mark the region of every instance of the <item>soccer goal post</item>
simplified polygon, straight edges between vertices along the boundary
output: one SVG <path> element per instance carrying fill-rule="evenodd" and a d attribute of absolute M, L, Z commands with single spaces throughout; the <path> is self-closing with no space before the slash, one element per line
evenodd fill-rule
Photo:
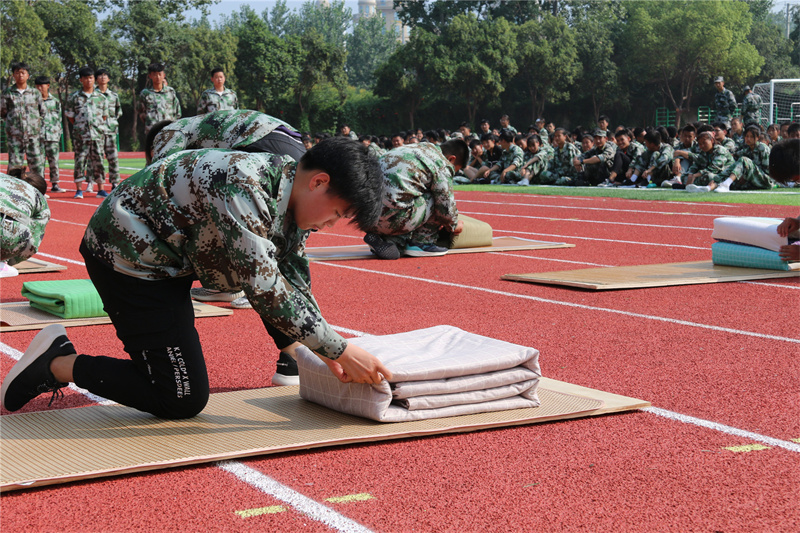
<path fill-rule="evenodd" d="M 763 105 L 760 122 L 764 128 L 770 124 L 779 124 L 786 121 L 800 122 L 800 79 L 774 79 L 769 82 L 755 84 L 752 90 L 762 98 Z"/>

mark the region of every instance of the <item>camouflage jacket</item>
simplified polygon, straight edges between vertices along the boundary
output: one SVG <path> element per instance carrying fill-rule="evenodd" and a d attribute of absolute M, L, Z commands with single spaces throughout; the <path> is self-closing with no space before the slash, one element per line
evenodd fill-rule
<path fill-rule="evenodd" d="M 736 153 L 738 147 L 735 141 L 731 137 L 726 137 L 723 142 L 716 143 L 724 147 L 732 154 Z"/>
<path fill-rule="evenodd" d="M 744 98 L 742 103 L 741 112 L 743 122 L 746 124 L 756 123 L 760 120 L 763 103 L 761 96 L 753 92 L 749 92 Z"/>
<path fill-rule="evenodd" d="M 0 261 L 6 261 L 12 265 L 20 262 L 30 257 L 36 253 L 44 235 L 46 225 L 50 218 L 50 212 L 47 201 L 43 195 L 31 185 L 19 179 L 0 173 L 0 217 L 2 224 L 2 231 L 0 231 Z"/>
<path fill-rule="evenodd" d="M 755 148 L 753 149 L 746 145 L 739 151 L 738 155 L 741 157 L 746 157 L 752 160 L 755 165 L 764 173 L 768 175 L 769 173 L 769 159 L 771 148 L 764 143 L 758 142 Z"/>
<path fill-rule="evenodd" d="M 718 119 L 728 118 L 732 117 L 737 107 L 736 99 L 731 91 L 723 88 L 723 91 L 716 91 L 714 98 L 714 105 Z"/>
<path fill-rule="evenodd" d="M 368 148 L 369 148 L 370 152 L 377 158 L 378 158 L 384 155 L 387 151 L 379 146 L 376 142 L 371 142 Z"/>
<path fill-rule="evenodd" d="M 657 170 L 670 170 L 674 157 L 674 148 L 668 143 L 662 143 L 657 151 L 652 152 L 649 159 L 649 168 L 653 168 Z"/>
<path fill-rule="evenodd" d="M 297 164 L 289 157 L 263 153 L 254 154 L 215 149 L 180 152 L 149 166 L 122 182 L 98 208 L 89 222 L 84 239 L 93 256 L 125 275 L 153 280 L 196 275 L 205 287 L 225 291 L 243 290 L 259 315 L 286 335 L 322 355 L 334 359 L 341 355 L 347 344 L 324 320 L 310 291 L 309 263 L 303 248 L 309 232 L 298 228 L 288 209 Z"/>
<path fill-rule="evenodd" d="M 548 145 L 550 144 L 549 140 L 549 132 L 545 129 L 547 128 L 541 128 L 538 133 L 538 134 L 540 138 L 542 146 L 543 145 L 547 144 Z"/>
<path fill-rule="evenodd" d="M 555 175 L 562 177 L 567 176 L 575 176 L 577 172 L 574 167 L 573 160 L 580 155 L 580 150 L 572 143 L 566 142 L 562 148 L 554 147 L 553 159 L 552 159 L 549 170 Z"/>
<path fill-rule="evenodd" d="M 596 156 L 600 159 L 600 163 L 604 163 L 609 170 L 613 167 L 614 159 L 617 147 L 614 143 L 607 142 L 602 149 L 594 148 L 578 156 L 581 161 Z"/>
<path fill-rule="evenodd" d="M 16 85 L 11 85 L 0 95 L 0 117 L 4 118 L 6 123 L 6 131 L 9 137 L 16 138 L 36 138 L 40 136 L 43 118 L 45 114 L 45 110 L 41 94 L 36 88 L 28 87 L 21 93 L 17 90 Z"/>
<path fill-rule="evenodd" d="M 139 96 L 139 101 L 137 105 L 137 112 L 144 123 L 145 130 L 148 131 L 152 126 L 161 121 L 166 120 L 176 120 L 181 117 L 181 109 L 177 94 L 173 88 L 169 86 L 164 86 L 161 91 L 157 92 L 149 88 L 142 90 Z"/>
<path fill-rule="evenodd" d="M 695 159 L 699 152 L 699 149 L 696 141 L 693 141 L 691 147 L 686 147 L 679 141 L 674 147 L 674 151 L 686 151 L 688 154 L 687 160 L 691 162 Z"/>
<path fill-rule="evenodd" d="M 379 159 L 385 181 L 383 204 L 385 209 L 395 210 L 412 209 L 419 198 L 423 197 L 427 199 L 431 214 L 429 220 L 438 222 L 452 232 L 456 228 L 458 220 L 458 211 L 453 193 L 452 180 L 455 173 L 454 167 L 444 156 L 438 146 L 430 143 L 421 143 L 401 146 L 389 151 Z M 387 222 L 382 218 L 378 223 L 379 233 L 394 234 L 393 228 L 382 227 Z"/>
<path fill-rule="evenodd" d="M 43 101 L 45 112 L 42 123 L 41 139 L 45 141 L 60 141 L 63 129 L 62 116 L 62 109 L 60 101 L 52 95 L 49 95 L 47 99 Z"/>
<path fill-rule="evenodd" d="M 236 93 L 229 89 L 224 89 L 223 93 L 219 94 L 216 90 L 212 88 L 203 92 L 197 104 L 197 114 L 199 115 L 215 111 L 228 110 L 234 110 L 238 109 L 238 99 Z"/>
<path fill-rule="evenodd" d="M 105 93 L 96 88 L 96 92 L 102 95 L 106 98 L 108 105 L 108 115 L 105 124 L 105 135 L 117 135 L 119 127 L 119 119 L 122 114 L 122 108 L 118 94 L 108 88 Z"/>
<path fill-rule="evenodd" d="M 636 162 L 641 158 L 646 151 L 646 148 L 642 144 L 632 140 L 627 149 L 622 152 L 627 154 L 631 159 L 630 168 L 635 167 Z"/>
<path fill-rule="evenodd" d="M 514 165 L 517 172 L 521 167 L 524 160 L 524 154 L 521 148 L 515 144 L 511 143 L 508 150 L 503 150 L 501 157 L 497 164 L 500 168 L 502 170 Z"/>
<path fill-rule="evenodd" d="M 703 175 L 711 174 L 716 175 L 733 162 L 733 158 L 730 152 L 722 146 L 715 144 L 712 150 L 708 152 L 700 151 L 693 161 L 687 172 L 689 174 L 699 173 Z"/>
<path fill-rule="evenodd" d="M 539 150 L 535 153 L 531 153 L 528 149 L 524 153 L 525 157 L 524 161 L 524 165 L 529 163 L 536 156 L 538 160 L 548 164 L 552 159 L 554 154 L 554 150 L 548 145 L 541 144 Z"/>
<path fill-rule="evenodd" d="M 74 119 L 73 126 L 73 137 L 85 140 L 102 140 L 106 131 L 105 120 L 109 114 L 108 100 L 100 93 L 95 91 L 88 95 L 79 89 L 68 97 L 64 116 Z"/>
<path fill-rule="evenodd" d="M 153 141 L 153 162 L 177 152 L 188 149 L 211 148 L 223 148 L 238 149 L 259 140 L 280 126 L 295 130 L 290 125 L 274 117 L 253 110 L 224 110 L 178 120 L 162 129 Z"/>

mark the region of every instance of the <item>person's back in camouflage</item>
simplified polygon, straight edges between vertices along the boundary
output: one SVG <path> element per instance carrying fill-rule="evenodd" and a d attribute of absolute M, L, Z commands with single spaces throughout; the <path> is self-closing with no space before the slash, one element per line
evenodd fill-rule
<path fill-rule="evenodd" d="M 50 218 L 50 212 L 47 201 L 42 193 L 34 187 L 21 179 L 4 174 L 0 174 L 0 218 L 2 222 L 2 231 L 0 231 L 0 260 L 12 265 L 16 264 L 30 257 L 36 253 L 44 235 L 46 225 Z"/>

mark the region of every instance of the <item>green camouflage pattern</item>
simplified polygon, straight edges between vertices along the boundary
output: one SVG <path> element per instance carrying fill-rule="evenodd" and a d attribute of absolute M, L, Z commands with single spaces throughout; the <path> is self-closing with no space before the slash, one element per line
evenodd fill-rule
<path fill-rule="evenodd" d="M 371 153 L 377 158 L 379 158 L 384 155 L 387 151 L 379 146 L 376 142 L 371 142 L 368 148 Z"/>
<path fill-rule="evenodd" d="M 542 174 L 540 181 L 545 184 L 550 184 L 558 182 L 561 179 L 569 180 L 575 177 L 577 173 L 573 163 L 574 159 L 580 155 L 580 150 L 574 143 L 566 142 L 562 148 L 554 147 L 553 155 L 547 171 Z"/>
<path fill-rule="evenodd" d="M 2 227 L 0 234 L 0 261 L 5 261 L 13 265 L 31 257 L 36 253 L 45 233 L 45 228 L 50 218 L 50 211 L 46 198 L 32 186 L 22 180 L 0 173 L 0 215 Z"/>
<path fill-rule="evenodd" d="M 732 155 L 736 153 L 738 148 L 736 143 L 731 137 L 726 137 L 724 141 L 716 143 L 726 148 Z"/>
<path fill-rule="evenodd" d="M 525 156 L 523 150 L 512 142 L 507 150 L 503 150 L 500 159 L 496 164 L 499 168 L 495 171 L 489 173 L 488 178 L 493 181 L 501 179 L 501 171 L 505 170 L 513 165 L 516 168 L 507 172 L 505 176 L 505 182 L 515 183 L 521 179 L 520 170 L 524 162 Z"/>
<path fill-rule="evenodd" d="M 47 99 L 43 99 L 44 112 L 40 137 L 44 141 L 53 141 L 60 142 L 63 130 L 62 115 L 62 109 L 60 101 L 50 94 Z"/>
<path fill-rule="evenodd" d="M 122 106 L 118 94 L 108 88 L 104 93 L 98 87 L 94 90 L 101 95 L 104 96 L 107 101 L 108 113 L 104 126 L 105 126 L 105 135 L 111 135 L 116 136 L 119 129 L 119 119 L 122 115 Z"/>
<path fill-rule="evenodd" d="M 650 181 L 658 185 L 665 180 L 673 178 L 672 169 L 672 163 L 674 159 L 674 148 L 668 143 L 662 143 L 658 150 L 652 152 L 649 159 L 649 169 L 651 169 L 650 177 Z"/>
<path fill-rule="evenodd" d="M 760 95 L 753 92 L 750 92 L 744 97 L 741 108 L 741 114 L 743 122 L 746 126 L 752 124 L 760 124 L 761 114 L 763 106 L 763 101 Z"/>
<path fill-rule="evenodd" d="M 104 136 L 102 149 L 108 162 L 108 169 L 109 183 L 115 186 L 119 183 L 120 179 L 119 160 L 119 156 L 116 142 L 117 138 L 117 134 L 108 134 Z"/>
<path fill-rule="evenodd" d="M 759 142 L 754 149 L 746 145 L 740 151 L 738 161 L 730 165 L 720 173 L 724 179 L 733 175 L 737 178 L 731 186 L 731 190 L 764 189 L 769 189 L 773 187 L 775 182 L 769 176 L 769 163 L 770 147 L 764 143 Z"/>
<path fill-rule="evenodd" d="M 430 143 L 420 143 L 401 146 L 389 151 L 379 159 L 385 182 L 382 214 L 373 232 L 387 236 L 394 242 L 403 247 L 409 242 L 428 244 L 435 243 L 440 228 L 453 232 L 458 224 L 458 211 L 453 193 L 452 180 L 455 173 L 454 167 L 445 157 L 438 146 Z"/>
<path fill-rule="evenodd" d="M 6 132 L 9 138 L 25 139 L 32 138 L 37 138 L 41 135 L 42 119 L 46 113 L 41 94 L 37 89 L 28 86 L 21 94 L 14 84 L 5 89 L 0 97 L 0 115 L 5 121 Z"/>
<path fill-rule="evenodd" d="M 144 123 L 144 132 L 146 136 L 149 132 L 150 128 L 157 123 L 166 120 L 176 120 L 181 118 L 181 107 L 175 90 L 169 86 L 164 86 L 161 91 L 157 92 L 149 88 L 142 90 L 139 95 L 139 100 L 137 104 L 137 113 Z"/>
<path fill-rule="evenodd" d="M 41 141 L 39 137 L 13 137 L 9 136 L 7 139 L 8 153 L 9 153 L 8 168 L 16 168 L 25 166 L 27 161 L 28 170 L 41 175 L 43 173 L 44 161 L 42 150 Z"/>
<path fill-rule="evenodd" d="M 607 141 L 603 148 L 595 147 L 580 155 L 579 158 L 581 161 L 593 157 L 598 157 L 601 161 L 596 165 L 605 164 L 608 169 L 613 168 L 614 157 L 617 149 L 616 144 Z"/>
<path fill-rule="evenodd" d="M 727 149 L 722 146 L 715 144 L 712 150 L 704 153 L 701 149 L 685 175 L 700 173 L 693 183 L 701 186 L 708 185 L 711 181 L 720 182 L 728 177 L 722 175 L 723 170 L 733 163 L 733 156 Z M 682 178 L 683 183 L 687 183 L 686 179 Z"/>
<path fill-rule="evenodd" d="M 280 126 L 296 131 L 288 123 L 266 114 L 250 110 L 224 110 L 178 120 L 167 126 L 154 137 L 152 155 L 154 162 L 177 152 L 188 149 L 213 148 L 221 148 L 238 149 L 259 140 Z"/>
<path fill-rule="evenodd" d="M 215 89 L 204 90 L 197 104 L 197 115 L 205 114 L 216 111 L 229 110 L 235 110 L 239 107 L 237 94 L 229 89 L 225 88 L 222 94 L 217 93 Z"/>
<path fill-rule="evenodd" d="M 65 109 L 65 116 L 74 119 L 72 131 L 73 139 L 80 139 L 84 141 L 95 140 L 102 142 L 106 129 L 105 122 L 110 113 L 107 100 L 101 93 L 94 91 L 89 95 L 80 90 L 73 93 L 68 97 Z"/>
<path fill-rule="evenodd" d="M 550 145 L 541 144 L 539 150 L 534 153 L 527 151 L 525 152 L 526 158 L 523 166 L 529 174 L 528 180 L 532 184 L 546 184 L 542 182 L 543 174 L 547 172 L 549 164 L 552 159 L 554 151 Z"/>
<path fill-rule="evenodd" d="M 49 175 L 51 184 L 54 185 L 60 181 L 59 170 L 60 141 L 43 141 L 41 143 L 44 156 L 49 166 Z M 43 173 L 41 177 L 45 177 Z"/>
<path fill-rule="evenodd" d="M 90 177 L 93 182 L 102 183 L 105 178 L 105 170 L 102 159 L 104 136 L 98 139 L 83 139 L 77 136 L 73 141 L 74 155 L 74 170 L 73 174 L 75 183 L 79 183 L 85 180 L 87 168 L 91 170 Z"/>
<path fill-rule="evenodd" d="M 243 290 L 253 307 L 264 320 L 286 335 L 321 355 L 333 359 L 341 355 L 348 344 L 323 318 L 311 293 L 309 263 L 304 251 L 308 232 L 297 227 L 288 209 L 297 164 L 290 157 L 264 153 L 247 153 L 216 149 L 204 149 L 176 153 L 143 169 L 121 183 L 101 204 L 89 222 L 83 241 L 94 256 L 124 275 L 145 279 L 162 279 L 196 275 L 204 287 L 229 292 Z"/>
<path fill-rule="evenodd" d="M 723 88 L 723 91 L 717 91 L 714 96 L 714 107 L 716 111 L 717 119 L 722 122 L 729 123 L 730 119 L 735 113 L 737 106 L 736 100 L 732 92 L 728 89 Z"/>

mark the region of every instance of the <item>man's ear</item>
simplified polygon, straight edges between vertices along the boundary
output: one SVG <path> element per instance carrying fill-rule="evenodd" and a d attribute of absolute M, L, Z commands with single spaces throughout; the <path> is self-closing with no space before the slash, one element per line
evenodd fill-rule
<path fill-rule="evenodd" d="M 446 155 L 446 159 L 452 164 L 455 165 L 456 157 L 456 155 L 452 154 L 447 156 Z"/>
<path fill-rule="evenodd" d="M 319 172 L 312 176 L 309 182 L 309 189 L 314 190 L 321 186 L 325 185 L 329 185 L 330 181 L 330 175 L 324 172 Z"/>

